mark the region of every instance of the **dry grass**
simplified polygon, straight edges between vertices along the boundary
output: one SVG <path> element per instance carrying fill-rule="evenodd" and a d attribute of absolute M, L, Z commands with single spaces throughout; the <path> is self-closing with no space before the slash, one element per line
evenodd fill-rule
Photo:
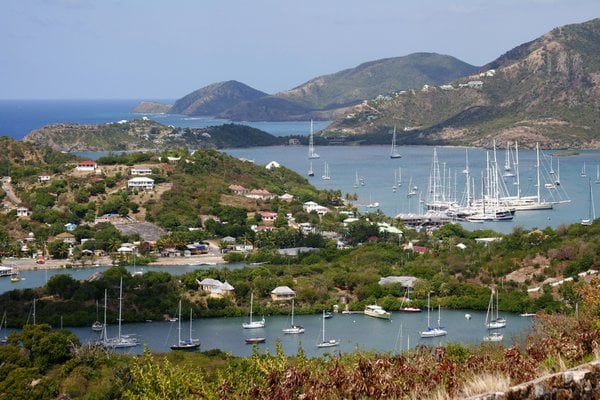
<path fill-rule="evenodd" d="M 495 373 L 485 373 L 487 374 L 477 375 L 465 382 L 460 392 L 459 398 L 465 398 L 492 392 L 502 392 L 507 390 L 510 386 L 510 377 Z"/>

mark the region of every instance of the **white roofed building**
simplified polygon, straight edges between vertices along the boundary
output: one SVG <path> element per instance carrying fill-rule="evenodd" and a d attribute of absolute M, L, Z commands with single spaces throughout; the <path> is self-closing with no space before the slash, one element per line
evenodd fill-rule
<path fill-rule="evenodd" d="M 154 179 L 146 177 L 134 177 L 136 178 L 129 179 L 128 182 L 128 188 L 131 189 L 148 189 L 150 190 L 154 188 Z"/>
<path fill-rule="evenodd" d="M 271 297 L 273 301 L 280 301 L 289 300 L 295 298 L 296 294 L 292 289 L 287 286 L 279 286 L 277 287 L 271 291 Z"/>

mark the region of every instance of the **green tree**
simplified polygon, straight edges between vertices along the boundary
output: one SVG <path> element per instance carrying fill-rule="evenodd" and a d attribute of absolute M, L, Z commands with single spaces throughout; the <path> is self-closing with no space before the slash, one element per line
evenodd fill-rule
<path fill-rule="evenodd" d="M 53 258 L 60 259 L 64 259 L 68 257 L 69 253 L 69 244 L 61 240 L 56 240 L 49 243 L 47 247 L 48 251 Z"/>

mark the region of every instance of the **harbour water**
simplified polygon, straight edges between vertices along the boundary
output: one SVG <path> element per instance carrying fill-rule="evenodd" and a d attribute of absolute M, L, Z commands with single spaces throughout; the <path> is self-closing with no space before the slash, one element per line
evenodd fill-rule
<path fill-rule="evenodd" d="M 338 339 L 341 345 L 331 348 L 321 349 L 316 346 L 322 339 L 322 314 L 306 315 L 295 315 L 294 322 L 305 327 L 305 334 L 283 334 L 282 329 L 289 326 L 291 318 L 283 316 L 265 316 L 266 322 L 265 328 L 255 329 L 242 329 L 242 323 L 248 319 L 241 317 L 227 318 L 201 318 L 193 321 L 193 337 L 201 340 L 201 350 L 219 349 L 237 356 L 249 356 L 252 352 L 252 346 L 245 344 L 245 338 L 264 337 L 266 343 L 258 345 L 261 352 L 268 350 L 271 354 L 275 354 L 275 343 L 279 340 L 286 355 L 296 355 L 300 345 L 307 356 L 312 357 L 327 353 L 350 352 L 358 350 L 394 353 L 421 345 L 434 345 L 448 343 L 478 344 L 488 332 L 484 326 L 485 312 L 458 310 L 442 310 L 441 323 L 448 332 L 447 336 L 426 339 L 420 338 L 419 333 L 427 328 L 427 313 L 392 313 L 391 321 L 373 318 L 360 314 L 335 314 L 333 318 L 325 320 L 325 339 Z M 155 352 L 169 352 L 169 346 L 177 341 L 178 323 L 169 321 L 152 321 L 152 322 L 124 324 L 122 328 L 123 334 L 137 334 L 140 342 Z M 500 330 L 504 336 L 503 345 L 509 345 L 521 341 L 532 325 L 532 318 L 506 313 L 507 327 Z M 100 334 L 92 331 L 90 327 L 68 328 L 78 336 L 82 343 L 92 342 L 100 339 Z M 181 325 L 182 338 L 189 336 L 189 321 L 184 318 Z M 116 321 L 109 321 L 108 336 L 113 338 L 117 333 Z M 141 354 L 144 346 L 138 346 L 121 351 Z M 431 314 L 432 323 L 437 324 L 437 312 Z M 471 319 L 464 318 L 467 313 L 471 314 Z"/>
<path fill-rule="evenodd" d="M 427 328 L 427 313 L 392 313 L 391 321 L 376 319 L 360 314 L 337 314 L 332 318 L 326 320 L 325 337 L 339 340 L 341 345 L 328 349 L 319 349 L 315 346 L 322 338 L 322 314 L 308 315 L 295 315 L 294 323 L 305 326 L 306 333 L 298 335 L 283 334 L 282 329 L 292 324 L 289 316 L 265 316 L 267 327 L 260 329 L 243 329 L 242 324 L 248 317 L 200 318 L 193 321 L 193 337 L 201 339 L 201 350 L 220 349 L 238 356 L 246 356 L 252 353 L 252 346 L 245 344 L 244 339 L 258 336 L 266 338 L 266 343 L 259 345 L 261 350 L 274 353 L 276 341 L 280 341 L 286 354 L 295 355 L 301 345 L 307 356 L 318 356 L 327 352 L 350 352 L 358 349 L 367 351 L 396 352 L 424 344 L 432 345 L 451 342 L 479 343 L 487 332 L 484 326 L 485 312 L 468 310 L 441 310 L 441 323 L 448 332 L 447 336 L 422 340 L 418 333 Z M 169 351 L 169 346 L 177 340 L 177 322 L 157 321 L 141 323 L 128 323 L 124 321 L 123 334 L 138 334 L 140 342 L 157 352 Z M 0 293 L 15 289 L 35 288 L 45 285 L 48 279 L 57 274 L 68 274 L 77 279 L 85 279 L 109 267 L 89 267 L 89 268 L 23 271 L 21 282 L 13 283 L 7 278 L 0 279 Z M 505 344 L 509 344 L 525 335 L 531 326 L 533 320 L 513 314 L 505 314 L 508 328 L 502 329 Z M 197 269 L 218 268 L 224 266 L 182 265 L 178 266 L 161 266 L 127 267 L 130 273 L 137 271 L 165 271 L 177 276 Z M 92 331 L 90 327 L 69 327 L 77 335 L 82 343 L 92 342 L 99 339 L 99 334 Z M 108 321 L 108 337 L 116 336 L 117 329 L 116 321 Z M 189 335 L 189 320 L 182 318 L 182 337 Z M 139 355 L 143 350 L 143 345 L 125 350 Z M 432 326 L 437 324 L 437 311 L 432 311 L 430 318 Z M 242 268 L 247 264 L 226 264 L 229 269 Z M 471 315 L 471 319 L 464 318 L 467 313 Z"/>
<path fill-rule="evenodd" d="M 271 161 L 276 161 L 306 177 L 316 188 L 341 191 L 359 196 L 356 204 L 361 212 L 380 211 L 389 216 L 394 216 L 400 213 L 419 213 L 423 211 L 422 201 L 426 200 L 434 148 L 430 146 L 400 146 L 401 158 L 390 159 L 390 146 L 323 146 L 316 148 L 321 158 L 308 160 L 306 145 L 225 150 L 232 156 L 253 160 L 256 164 L 265 165 Z M 549 201 L 570 200 L 570 202 L 557 205 L 552 210 L 517 212 L 512 221 L 477 223 L 462 223 L 468 230 L 489 229 L 504 233 L 510 232 L 517 226 L 527 229 L 551 227 L 555 228 L 562 224 L 579 223 L 581 219 L 587 217 L 589 198 L 588 179 L 592 180 L 593 197 L 599 200 L 600 184 L 596 184 L 596 168 L 600 161 L 600 151 L 583 150 L 568 156 L 553 156 L 554 151 L 542 151 L 540 173 L 541 177 L 540 198 Z M 437 152 L 440 168 L 448 171 L 451 183 L 448 194 L 459 201 L 465 193 L 465 151 L 468 151 L 470 176 L 477 182 L 475 188 L 476 197 L 480 196 L 481 179 L 486 163 L 486 149 L 455 147 L 438 147 Z M 537 194 L 536 155 L 535 150 L 519 149 L 519 165 L 522 196 Z M 503 178 L 510 194 L 515 194 L 515 178 Z M 559 172 L 561 185 L 552 190 L 543 186 L 557 178 Z M 330 180 L 321 179 L 325 161 L 328 165 Z M 504 162 L 504 150 L 499 148 L 497 152 L 498 163 L 502 166 Z M 402 184 L 395 192 L 391 189 L 395 180 L 401 179 Z M 307 177 L 310 161 L 315 172 L 315 177 Z M 417 195 L 408 196 L 409 188 L 416 187 Z M 581 177 L 581 170 L 586 165 L 587 177 Z M 369 208 L 365 206 L 379 202 L 378 207 Z M 356 186 L 356 175 L 361 183 Z"/>

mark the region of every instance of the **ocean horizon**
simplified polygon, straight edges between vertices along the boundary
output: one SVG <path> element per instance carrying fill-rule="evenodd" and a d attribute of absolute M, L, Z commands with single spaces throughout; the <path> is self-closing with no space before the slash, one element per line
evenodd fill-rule
<path fill-rule="evenodd" d="M 131 120 L 146 117 L 161 124 L 181 127 L 198 128 L 233 123 L 251 126 L 276 136 L 301 135 L 309 136 L 310 128 L 310 121 L 289 121 L 271 122 L 261 121 L 253 122 L 218 119 L 211 116 L 192 116 L 172 114 L 161 114 L 133 113 L 132 110 L 142 101 L 154 101 L 170 104 L 174 103 L 175 99 L 89 99 L 75 100 L 71 99 L 63 100 L 5 100 L 0 100 L 0 135 L 7 136 L 20 140 L 32 131 L 49 124 L 63 123 L 96 124 L 110 123 L 122 120 Z M 329 125 L 330 121 L 314 121 L 314 131 L 319 131 Z"/>

